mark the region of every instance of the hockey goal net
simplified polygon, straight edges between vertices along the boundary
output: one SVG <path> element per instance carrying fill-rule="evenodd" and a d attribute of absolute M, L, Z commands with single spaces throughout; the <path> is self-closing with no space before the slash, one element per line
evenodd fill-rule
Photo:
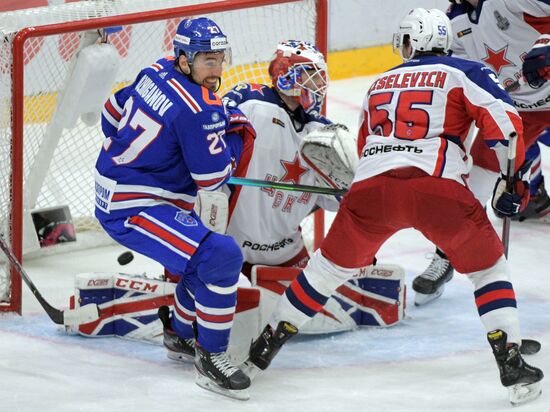
<path fill-rule="evenodd" d="M 224 76 L 221 94 L 240 82 L 268 83 L 267 64 L 277 43 L 284 39 L 299 39 L 315 42 L 325 53 L 327 44 L 326 15 L 326 0 L 242 0 L 220 1 L 194 0 L 97 0 L 73 2 L 0 14 L 3 39 L 0 49 L 0 203 L 0 232 L 19 259 L 30 254 L 62 252 L 78 248 L 88 248 L 108 241 L 93 216 L 94 199 L 93 170 L 103 139 L 98 118 L 102 106 L 79 109 L 79 102 L 86 100 L 89 92 L 77 97 L 68 88 L 75 70 L 84 70 L 88 75 L 97 68 L 79 69 L 78 57 L 85 48 L 100 41 L 101 37 L 116 48 L 120 63 L 109 93 L 131 83 L 139 71 L 156 60 L 173 52 L 172 41 L 178 22 L 184 17 L 203 15 L 211 18 L 220 25 L 228 37 L 233 51 L 233 65 Z M 76 229 L 77 241 L 40 249 L 32 222 L 31 211 L 68 206 Z M 0 261 L 0 311 L 21 311 L 21 280 L 1 256 Z M 101 31 L 115 26 L 121 29 L 106 36 Z M 309 237 L 313 236 L 313 224 L 309 222 L 305 231 Z"/>

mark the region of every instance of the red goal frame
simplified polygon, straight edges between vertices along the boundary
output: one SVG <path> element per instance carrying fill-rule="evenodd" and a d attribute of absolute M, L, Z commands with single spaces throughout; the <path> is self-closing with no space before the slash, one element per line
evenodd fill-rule
<path fill-rule="evenodd" d="M 30 38 L 113 26 L 134 24 L 190 15 L 204 14 L 296 2 L 300 0 L 232 0 L 230 1 L 216 1 L 211 3 L 158 10 L 78 21 L 23 28 L 15 35 L 12 46 L 13 59 L 12 74 L 12 145 L 11 162 L 12 168 L 10 182 L 11 186 L 10 237 L 10 243 L 15 256 L 22 263 L 23 191 L 23 162 L 24 102 L 24 50 L 25 42 Z M 328 38 L 328 9 L 327 0 L 316 0 L 316 44 L 323 54 L 327 56 Z M 22 304 L 22 283 L 19 275 L 13 266 L 10 270 L 11 293 L 9 305 L 0 305 L 0 312 L 16 312 L 21 314 Z M 324 215 L 322 211 L 316 212 L 314 219 L 314 248 L 318 247 L 324 236 Z"/>

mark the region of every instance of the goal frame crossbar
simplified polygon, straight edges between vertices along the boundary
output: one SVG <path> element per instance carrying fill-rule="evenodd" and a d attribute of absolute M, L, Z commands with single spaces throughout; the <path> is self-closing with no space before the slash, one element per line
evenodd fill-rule
<path fill-rule="evenodd" d="M 36 37 L 56 35 L 72 32 L 98 29 L 115 26 L 136 24 L 192 15 L 199 15 L 296 2 L 301 0 L 234 0 L 230 1 L 217 1 L 210 3 L 170 8 L 83 20 L 28 27 L 19 30 L 14 37 L 12 45 L 12 142 L 10 188 L 10 195 L 12 204 L 10 214 L 10 244 L 15 257 L 22 263 L 23 245 L 22 231 L 13 229 L 22 227 L 23 221 L 23 177 L 24 173 L 23 160 L 24 110 L 24 47 L 27 40 Z M 328 0 L 316 0 L 316 45 L 325 56 L 327 55 L 328 39 Z M 9 305 L 0 305 L 0 312 L 4 311 L 21 313 L 22 289 L 21 279 L 15 268 L 11 267 L 10 271 L 11 293 Z M 317 213 L 314 219 L 314 247 L 318 247 L 324 234 L 324 215 Z"/>

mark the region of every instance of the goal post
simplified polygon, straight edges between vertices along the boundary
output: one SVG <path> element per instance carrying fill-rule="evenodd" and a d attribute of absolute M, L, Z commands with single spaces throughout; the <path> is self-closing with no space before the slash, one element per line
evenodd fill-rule
<path fill-rule="evenodd" d="M 314 42 L 326 56 L 327 49 L 327 0 L 242 0 L 220 1 L 194 0 L 90 0 L 0 14 L 3 40 L 0 50 L 0 231 L 19 260 L 37 245 L 29 240 L 34 236 L 30 214 L 33 209 L 61 206 L 69 206 L 77 232 L 77 244 L 86 238 L 88 232 L 99 231 L 93 213 L 93 167 L 102 143 L 101 129 L 96 117 L 101 111 L 100 105 L 95 113 L 82 112 L 74 127 L 56 121 L 56 115 L 65 92 L 64 88 L 78 62 L 86 34 L 99 31 L 98 38 L 106 28 L 120 27 L 120 31 L 107 35 L 107 41 L 115 46 L 120 56 L 120 65 L 109 93 L 130 83 L 140 70 L 159 58 L 172 53 L 172 39 L 179 21 L 184 17 L 204 15 L 218 22 L 226 34 L 233 50 L 233 65 L 224 75 L 221 94 L 240 82 L 269 83 L 267 64 L 279 40 L 300 39 Z M 0 311 L 21 312 L 21 279 L 4 258 L 0 256 Z M 309 229 L 315 234 L 314 245 L 318 246 L 323 234 L 323 218 L 315 217 L 317 229 Z M 57 117 L 63 119 L 66 113 L 62 111 Z M 51 248 L 66 249 L 63 244 Z M 73 103 L 64 106 L 75 108 Z"/>

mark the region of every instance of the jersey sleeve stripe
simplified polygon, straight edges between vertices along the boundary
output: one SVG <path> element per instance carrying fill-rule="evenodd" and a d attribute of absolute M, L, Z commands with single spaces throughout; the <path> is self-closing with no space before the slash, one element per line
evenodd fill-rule
<path fill-rule="evenodd" d="M 118 121 L 121 119 L 123 110 L 119 108 L 117 103 L 116 107 L 113 103 L 114 100 L 116 104 L 116 101 L 112 95 L 106 102 L 104 106 L 106 110 L 110 113 L 112 117 Z"/>
<path fill-rule="evenodd" d="M 191 173 L 193 178 L 199 187 L 208 190 L 213 190 L 222 185 L 230 176 L 232 168 L 231 164 L 228 164 L 225 169 L 219 172 L 210 173 L 206 174 L 201 174 Z"/>
<path fill-rule="evenodd" d="M 149 67 L 151 68 L 155 71 L 158 72 L 162 70 L 163 68 L 163 66 L 158 63 L 154 63 Z"/>
<path fill-rule="evenodd" d="M 102 115 L 105 120 L 116 129 L 118 129 L 119 123 L 119 121 L 115 119 L 107 109 L 104 105 L 104 107 L 102 111 Z"/>
<path fill-rule="evenodd" d="M 136 202 L 130 202 L 128 201 L 143 200 L 149 201 L 151 200 L 156 201 L 160 201 L 172 204 L 186 211 L 190 211 L 194 208 L 194 203 L 190 203 L 182 200 L 172 199 L 163 198 L 156 195 L 151 194 L 137 193 L 115 193 L 112 198 L 113 206 L 117 206 L 116 209 L 121 209 L 120 205 L 121 207 L 126 202 L 127 205 L 132 203 L 132 207 L 136 207 Z M 147 202 L 148 205 L 151 202 Z M 117 205 L 113 204 L 117 202 Z"/>
<path fill-rule="evenodd" d="M 175 79 L 169 79 L 167 82 L 168 84 L 178 95 L 191 110 L 194 114 L 201 112 L 202 110 L 200 106 L 196 101 L 191 95 L 190 93 L 186 91 L 184 87 Z"/>

